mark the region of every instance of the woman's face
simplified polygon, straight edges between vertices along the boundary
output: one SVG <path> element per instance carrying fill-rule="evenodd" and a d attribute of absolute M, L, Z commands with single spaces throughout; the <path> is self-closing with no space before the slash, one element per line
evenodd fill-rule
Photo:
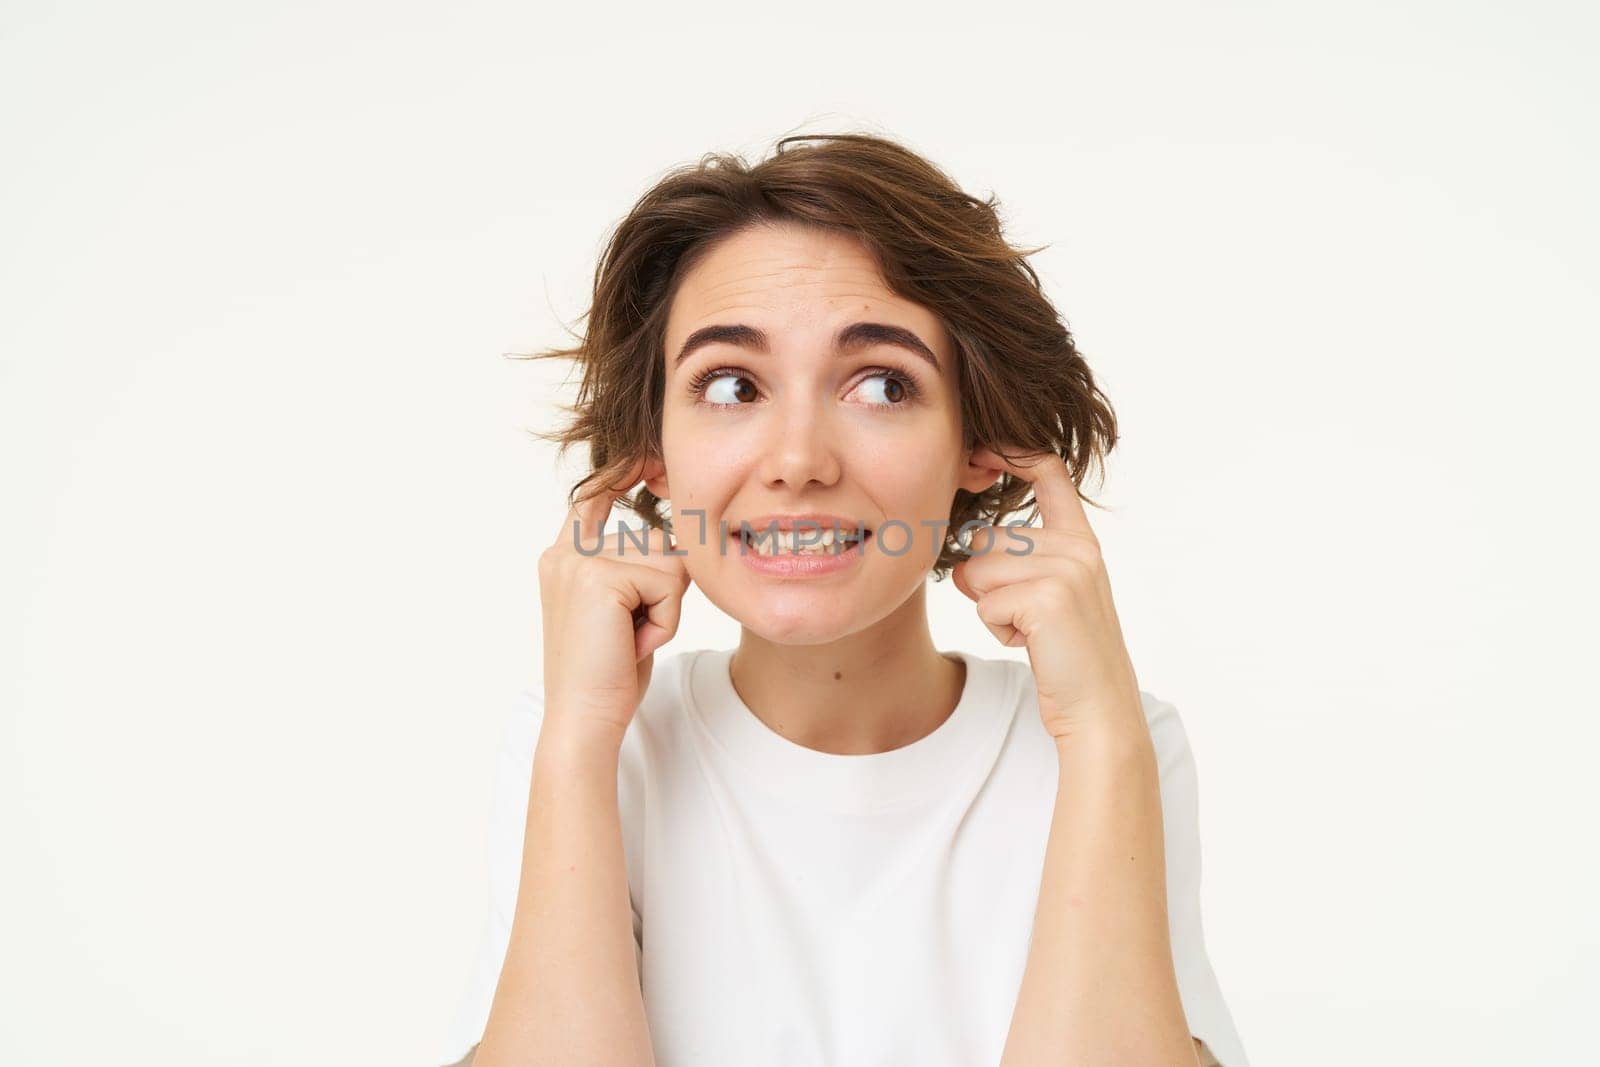
<path fill-rule="evenodd" d="M 716 606 L 764 639 L 785 644 L 819 644 L 848 636 L 887 616 L 917 591 L 936 562 L 957 487 L 977 491 L 994 482 L 995 471 L 968 465 L 962 435 L 953 347 L 936 314 L 889 291 L 868 251 L 852 237 L 787 224 L 749 227 L 721 240 L 685 274 L 672 303 L 666 328 L 662 455 L 645 484 L 671 503 L 676 542 L 690 576 Z M 843 566 L 807 574 L 782 569 L 740 540 L 741 521 L 765 534 L 769 518 L 817 513 L 873 531 Z"/>

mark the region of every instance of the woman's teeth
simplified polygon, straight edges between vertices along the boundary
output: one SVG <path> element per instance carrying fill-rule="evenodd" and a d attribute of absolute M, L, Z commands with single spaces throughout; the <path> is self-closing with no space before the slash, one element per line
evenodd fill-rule
<path fill-rule="evenodd" d="M 834 554 L 850 549 L 862 536 L 853 532 L 839 531 L 837 538 L 833 529 L 825 529 L 819 532 L 813 529 L 798 531 L 773 531 L 743 535 L 748 545 L 759 555 L 772 556 L 783 554 L 809 555 L 820 554 Z"/>

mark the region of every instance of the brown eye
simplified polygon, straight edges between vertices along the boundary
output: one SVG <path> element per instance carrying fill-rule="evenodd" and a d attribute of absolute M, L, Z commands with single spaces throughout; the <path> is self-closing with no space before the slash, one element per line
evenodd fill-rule
<path fill-rule="evenodd" d="M 718 368 L 697 377 L 690 387 L 691 393 L 714 406 L 742 406 L 752 402 L 758 397 L 759 392 L 750 378 L 727 368 Z"/>
<path fill-rule="evenodd" d="M 916 397 L 916 386 L 899 372 L 888 370 L 877 370 L 863 380 L 858 388 L 865 390 L 869 398 L 869 407 L 886 408 L 903 406 Z M 879 383 L 876 390 L 869 387 L 874 383 Z M 874 391 L 879 393 L 881 398 L 871 396 Z"/>

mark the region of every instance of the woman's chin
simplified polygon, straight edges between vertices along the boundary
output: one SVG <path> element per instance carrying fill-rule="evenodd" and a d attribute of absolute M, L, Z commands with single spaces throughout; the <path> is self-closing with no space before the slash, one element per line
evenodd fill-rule
<path fill-rule="evenodd" d="M 707 591 L 707 596 L 717 607 L 751 633 L 771 643 L 790 645 L 813 645 L 830 643 L 846 637 L 860 629 L 863 621 L 859 612 L 841 598 L 778 590 L 743 591 L 726 602 L 720 602 Z"/>
<path fill-rule="evenodd" d="M 775 620 L 767 617 L 740 619 L 744 628 L 767 642 L 783 645 L 816 645 L 829 644 L 849 636 L 853 629 L 841 623 L 829 620 L 803 620 L 787 619 Z"/>

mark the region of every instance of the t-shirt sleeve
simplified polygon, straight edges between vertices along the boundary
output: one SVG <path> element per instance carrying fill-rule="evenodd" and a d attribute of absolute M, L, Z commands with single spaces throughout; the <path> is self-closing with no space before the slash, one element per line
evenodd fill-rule
<path fill-rule="evenodd" d="M 1189 740 L 1175 705 L 1148 696 L 1146 707 L 1159 768 L 1163 818 L 1170 936 L 1179 991 L 1191 1034 L 1202 1041 L 1220 1067 L 1248 1067 L 1245 1051 L 1206 951 L 1201 914 L 1201 860 L 1197 770 Z"/>
<path fill-rule="evenodd" d="M 479 938 L 479 947 L 449 1031 L 446 1063 L 455 1063 L 478 1043 L 484 1031 L 509 944 L 520 879 L 533 760 L 543 716 L 542 682 L 517 693 L 506 717 L 496 755 L 487 841 L 489 885 L 488 908 Z M 636 963 L 642 967 L 641 926 L 637 910 L 633 917 Z"/>

